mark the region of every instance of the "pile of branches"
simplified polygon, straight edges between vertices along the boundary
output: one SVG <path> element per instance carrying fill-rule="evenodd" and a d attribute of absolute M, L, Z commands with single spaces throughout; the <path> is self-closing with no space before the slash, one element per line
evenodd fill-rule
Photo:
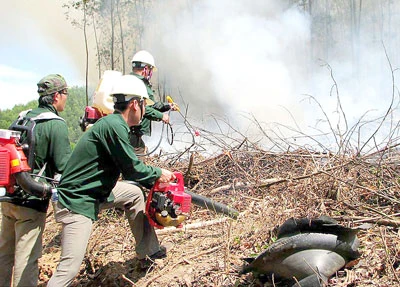
<path fill-rule="evenodd" d="M 339 272 L 337 276 L 330 281 L 331 286 L 348 286 L 352 284 L 359 286 L 394 286 L 400 284 L 400 245 L 399 241 L 400 211 L 400 198 L 399 191 L 400 177 L 399 154 L 396 149 L 385 148 L 379 151 L 363 156 L 358 155 L 350 156 L 327 153 L 318 153 L 302 149 L 289 152 L 276 153 L 259 149 L 235 148 L 221 153 L 213 157 L 204 159 L 199 155 L 193 153 L 188 163 L 182 164 L 179 168 L 185 175 L 186 183 L 191 190 L 233 207 L 242 212 L 232 231 L 228 228 L 227 232 L 232 238 L 223 257 L 231 257 L 231 262 L 224 262 L 223 267 L 231 264 L 232 269 L 221 269 L 222 273 L 210 278 L 210 273 L 199 286 L 233 286 L 239 282 L 243 286 L 253 286 L 260 283 L 254 278 L 232 276 L 219 285 L 214 285 L 222 275 L 232 274 L 242 258 L 254 254 L 258 254 L 276 240 L 277 227 L 291 217 L 305 217 L 314 218 L 326 214 L 346 226 L 361 229 L 359 235 L 361 242 L 360 250 L 363 255 L 358 262 L 352 262 L 353 266 Z"/>
<path fill-rule="evenodd" d="M 138 271 L 134 248 L 135 243 L 123 214 L 117 210 L 103 212 L 94 227 L 87 254 L 80 273 L 72 286 L 285 286 L 272 279 L 265 283 L 252 274 L 238 275 L 244 258 L 257 255 L 276 240 L 277 228 L 289 218 L 329 216 L 346 226 L 360 229 L 359 235 L 361 258 L 341 270 L 329 282 L 329 286 L 395 286 L 400 284 L 400 235 L 399 230 L 400 222 L 399 169 L 396 152 L 390 153 L 383 150 L 372 155 L 361 157 L 340 156 L 336 154 L 311 152 L 304 149 L 276 153 L 259 149 L 235 148 L 207 158 L 196 152 L 192 153 L 187 161 L 174 161 L 174 169 L 183 173 L 187 187 L 192 191 L 237 209 L 240 213 L 238 219 L 234 220 L 194 206 L 184 228 L 158 230 L 160 242 L 169 248 L 168 258 L 157 261 L 148 272 Z M 59 236 L 60 228 L 55 222 L 50 210 L 45 235 L 45 253 L 41 261 L 41 281 L 43 286 L 54 270 L 59 254 Z M 171 169 L 170 161 L 160 161 L 159 156 L 146 158 L 147 163 Z"/>

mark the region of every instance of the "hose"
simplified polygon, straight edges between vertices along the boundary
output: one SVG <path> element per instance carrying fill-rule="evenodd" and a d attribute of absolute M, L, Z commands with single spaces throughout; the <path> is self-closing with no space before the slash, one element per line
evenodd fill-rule
<path fill-rule="evenodd" d="M 37 196 L 38 197 L 43 198 L 51 194 L 52 188 L 51 186 L 43 182 L 37 182 L 26 172 L 15 173 L 14 175 L 19 186 L 26 192 L 31 195 Z"/>
<path fill-rule="evenodd" d="M 224 204 L 214 201 L 211 199 L 201 195 L 192 192 L 187 189 L 185 189 L 185 193 L 191 195 L 192 199 L 192 203 L 200 207 L 208 209 L 217 213 L 220 213 L 234 219 L 237 219 L 239 212 L 235 209 L 231 208 Z"/>
<path fill-rule="evenodd" d="M 172 127 L 169 123 L 167 124 L 163 123 L 163 125 L 159 140 L 156 146 L 150 151 L 146 153 L 142 154 L 136 154 L 137 157 L 143 157 L 148 156 L 156 151 L 159 147 L 161 143 L 163 136 L 165 125 L 167 125 L 169 126 L 172 137 L 172 139 L 170 142 L 168 139 L 168 142 L 171 146 L 173 143 L 173 131 Z M 168 138 L 168 128 L 167 130 L 167 140 Z"/>
<path fill-rule="evenodd" d="M 0 202 L 13 202 L 14 200 L 14 198 L 9 196 L 0 196 Z"/>

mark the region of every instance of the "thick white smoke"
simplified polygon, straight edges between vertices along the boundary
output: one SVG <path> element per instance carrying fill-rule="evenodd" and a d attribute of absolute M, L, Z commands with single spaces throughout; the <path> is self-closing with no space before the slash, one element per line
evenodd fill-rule
<path fill-rule="evenodd" d="M 246 1 L 227 1 L 192 1 L 190 6 L 187 1 L 174 1 L 173 8 L 170 2 L 163 2 L 154 13 L 157 17 L 152 30 L 158 32 L 149 34 L 149 45 L 154 53 L 159 67 L 160 79 L 164 79 L 174 95 L 179 90 L 184 101 L 189 104 L 192 113 L 205 112 L 233 116 L 239 112 L 251 113 L 258 118 L 273 121 L 287 121 L 287 115 L 280 106 L 290 108 L 301 119 L 301 112 L 298 107 L 299 100 L 295 92 L 302 80 L 296 76 L 306 72 L 305 48 L 309 40 L 309 24 L 307 16 L 301 14 L 295 9 L 284 10 L 274 1 L 252 1 L 252 6 Z"/>
<path fill-rule="evenodd" d="M 358 63 L 354 61 L 354 50 L 345 44 L 337 46 L 326 59 L 313 58 L 311 42 L 317 42 L 321 40 L 317 38 L 311 39 L 311 22 L 308 14 L 295 7 L 289 7 L 281 1 L 270 0 L 236 1 L 222 0 L 218 1 L 208 0 L 197 1 L 178 0 L 174 1 L 158 1 L 153 8 L 151 19 L 145 32 L 146 48 L 154 54 L 159 71 L 159 82 L 165 81 L 166 88 L 178 102 L 189 104 L 189 115 L 194 119 L 201 119 L 206 124 L 210 114 L 225 116 L 242 129 L 250 125 L 241 114 L 253 115 L 261 123 L 277 123 L 290 126 L 302 131 L 311 126 L 332 134 L 325 117 L 329 118 L 332 127 L 342 132 L 346 130 L 345 120 L 350 128 L 368 111 L 369 119 L 374 119 L 386 111 L 390 103 L 392 95 L 391 73 L 386 60 L 382 43 L 368 37 L 369 33 L 360 34 L 365 37 L 356 51 Z M 305 101 L 309 94 L 319 103 L 313 101 Z M 331 70 L 320 64 L 324 63 L 330 64 Z M 337 82 L 338 94 L 333 86 Z M 369 137 L 368 133 L 361 136 Z"/>

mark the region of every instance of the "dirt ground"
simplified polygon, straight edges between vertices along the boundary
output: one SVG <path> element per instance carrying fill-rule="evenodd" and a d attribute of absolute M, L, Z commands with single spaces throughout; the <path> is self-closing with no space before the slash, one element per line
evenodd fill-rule
<path fill-rule="evenodd" d="M 148 272 L 139 271 L 134 249 L 135 243 L 122 211 L 110 210 L 101 213 L 100 218 L 95 224 L 84 261 L 72 286 L 287 286 L 282 282 L 271 278 L 263 282 L 250 273 L 239 276 L 239 271 L 244 263 L 244 258 L 258 255 L 276 239 L 277 228 L 289 218 L 329 216 L 335 219 L 342 225 L 355 228 L 362 227 L 358 233 L 361 257 L 336 273 L 326 284 L 330 286 L 400 286 L 400 213 L 399 178 L 398 167 L 389 163 L 377 167 L 365 160 L 356 161 L 350 158 L 331 158 L 327 155 L 314 155 L 300 151 L 284 154 L 275 154 L 262 151 L 231 151 L 207 159 L 197 156 L 192 163 L 184 162 L 174 162 L 174 169 L 184 173 L 186 186 L 191 190 L 237 209 L 240 213 L 237 220 L 194 206 L 184 228 L 158 231 L 160 242 L 168 248 L 167 258 L 157 260 Z M 60 227 L 55 221 L 50 207 L 44 237 L 44 251 L 40 263 L 40 286 L 45 286 L 55 269 L 60 253 Z M 170 168 L 167 161 L 151 158 L 149 163 Z"/>

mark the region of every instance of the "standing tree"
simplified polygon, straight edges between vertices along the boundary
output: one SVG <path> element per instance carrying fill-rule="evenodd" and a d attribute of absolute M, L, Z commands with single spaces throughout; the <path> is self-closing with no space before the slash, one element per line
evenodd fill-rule
<path fill-rule="evenodd" d="M 152 0 L 82 0 L 80 1 L 71 1 L 63 6 L 67 9 L 67 17 L 73 25 L 82 29 L 84 33 L 87 57 L 86 70 L 88 79 L 89 53 L 91 44 L 89 40 L 91 37 L 88 33 L 88 27 L 92 26 L 95 43 L 95 47 L 97 58 L 98 75 L 100 79 L 103 70 L 109 69 L 122 71 L 125 75 L 127 71 L 126 64 L 128 60 L 126 56 L 134 53 L 141 45 L 144 28 L 145 19 L 148 15 L 148 7 L 152 4 Z M 76 11 L 81 12 L 81 16 L 76 19 L 72 19 L 72 11 Z"/>

